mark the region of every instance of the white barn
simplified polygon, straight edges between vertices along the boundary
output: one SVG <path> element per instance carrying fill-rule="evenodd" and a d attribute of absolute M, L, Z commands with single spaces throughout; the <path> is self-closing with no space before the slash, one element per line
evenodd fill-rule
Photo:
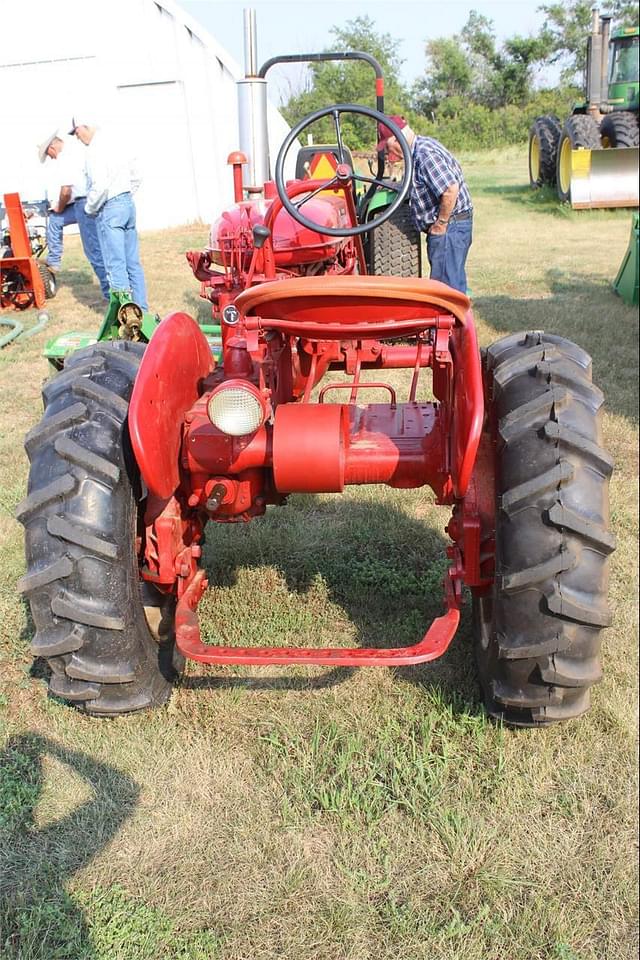
<path fill-rule="evenodd" d="M 244 76 L 244 71 L 202 26 L 171 0 L 112 0 L 106 5 L 95 0 L 17 0 L 3 14 L 0 41 L 0 85 L 4 95 L 0 139 L 0 194 L 18 191 L 26 202 L 44 198 L 46 191 L 46 166 L 38 161 L 37 146 L 58 126 L 67 126 L 74 111 L 82 111 L 101 121 L 115 122 L 136 158 L 144 181 L 135 198 L 140 229 L 156 229 L 198 221 L 211 222 L 233 199 L 231 170 L 226 163 L 228 154 L 239 147 L 236 82 Z M 269 103 L 268 121 L 271 163 L 289 128 L 275 107 Z"/>

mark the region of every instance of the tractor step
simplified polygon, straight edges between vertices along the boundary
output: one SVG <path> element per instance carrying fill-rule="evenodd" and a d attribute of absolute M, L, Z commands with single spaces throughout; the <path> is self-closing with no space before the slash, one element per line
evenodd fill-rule
<path fill-rule="evenodd" d="M 378 666 L 395 667 L 421 663 L 436 659 L 446 651 L 458 627 L 460 615 L 452 588 L 446 592 L 449 608 L 444 615 L 435 619 L 420 642 L 410 647 L 388 648 L 310 648 L 288 647 L 236 647 L 209 645 L 202 643 L 196 608 L 207 584 L 204 571 L 200 570 L 185 591 L 176 608 L 176 647 L 186 658 L 209 664 L 279 665 L 300 664 L 323 666 Z"/>

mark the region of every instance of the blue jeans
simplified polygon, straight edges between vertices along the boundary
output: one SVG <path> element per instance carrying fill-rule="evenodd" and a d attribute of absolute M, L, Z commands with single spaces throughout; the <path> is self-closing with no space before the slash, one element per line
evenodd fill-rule
<path fill-rule="evenodd" d="M 467 291 L 467 280 L 465 270 L 465 264 L 467 255 L 472 242 L 472 219 L 450 221 L 445 233 L 440 235 L 427 234 L 427 253 L 431 269 L 430 277 L 435 280 L 439 280 L 464 293 Z"/>
<path fill-rule="evenodd" d="M 96 218 L 98 233 L 110 289 L 129 292 L 134 302 L 144 309 L 148 309 L 145 281 L 139 255 L 135 207 L 130 193 L 124 193 L 106 201 L 98 213 Z"/>
<path fill-rule="evenodd" d="M 63 233 L 64 227 L 74 224 L 78 225 L 82 244 L 84 252 L 98 279 L 104 299 L 109 299 L 109 286 L 97 232 L 95 219 L 89 217 L 84 211 L 85 198 L 81 198 L 67 205 L 61 213 L 49 212 L 47 223 L 48 264 L 56 270 L 60 267 L 63 251 Z"/>

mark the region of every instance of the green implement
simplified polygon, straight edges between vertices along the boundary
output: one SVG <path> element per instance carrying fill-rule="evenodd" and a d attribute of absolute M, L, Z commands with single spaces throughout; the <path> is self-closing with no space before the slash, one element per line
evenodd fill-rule
<path fill-rule="evenodd" d="M 634 213 L 632 220 L 631 232 L 627 250 L 624 256 L 614 284 L 615 291 L 629 306 L 639 306 L 639 274 L 640 244 L 640 214 Z"/>
<path fill-rule="evenodd" d="M 106 313 L 98 332 L 76 331 L 69 332 L 49 341 L 45 346 L 43 354 L 57 371 L 63 368 L 66 357 L 71 353 L 98 342 L 124 340 L 146 343 L 151 339 L 160 322 L 159 315 L 144 311 L 139 305 L 132 301 L 127 291 L 111 291 Z M 201 324 L 201 329 L 208 341 L 214 357 L 219 360 L 222 346 L 220 325 L 211 324 Z"/>

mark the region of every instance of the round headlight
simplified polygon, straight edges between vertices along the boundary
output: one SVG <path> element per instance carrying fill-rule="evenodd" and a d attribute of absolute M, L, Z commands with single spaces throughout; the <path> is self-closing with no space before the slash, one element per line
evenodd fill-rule
<path fill-rule="evenodd" d="M 264 408 L 259 398 L 251 389 L 240 386 L 223 386 L 212 395 L 208 402 L 207 408 L 209 419 L 221 432 L 231 436 L 244 436 L 255 432 L 262 424 L 264 417 Z"/>

